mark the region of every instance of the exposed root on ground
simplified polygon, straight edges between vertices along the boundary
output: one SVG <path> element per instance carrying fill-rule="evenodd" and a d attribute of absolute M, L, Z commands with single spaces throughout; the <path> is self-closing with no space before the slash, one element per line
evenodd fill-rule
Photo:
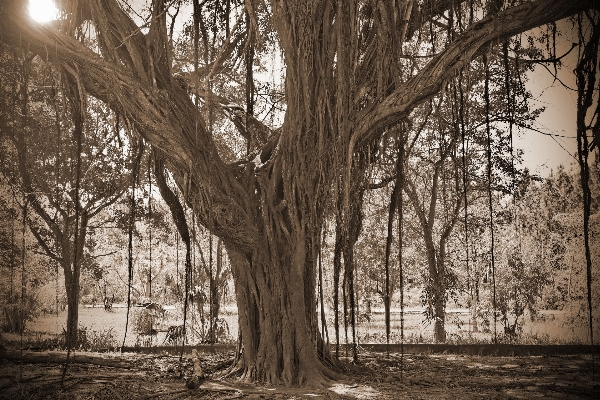
<path fill-rule="evenodd" d="M 243 360 L 238 360 L 238 362 L 233 364 L 227 369 L 220 373 L 212 374 L 213 378 L 222 381 L 233 378 L 235 382 L 250 385 L 255 385 L 259 383 L 267 386 L 284 387 L 290 388 L 295 387 L 309 389 L 327 390 L 333 384 L 340 381 L 346 381 L 349 377 L 340 371 L 349 370 L 340 364 L 336 364 L 336 371 L 320 363 L 313 368 L 307 368 L 298 372 L 297 380 L 293 381 L 290 376 L 286 376 L 285 371 L 281 372 L 280 376 L 272 373 L 265 373 L 262 377 L 258 375 L 256 365 L 244 365 Z"/>

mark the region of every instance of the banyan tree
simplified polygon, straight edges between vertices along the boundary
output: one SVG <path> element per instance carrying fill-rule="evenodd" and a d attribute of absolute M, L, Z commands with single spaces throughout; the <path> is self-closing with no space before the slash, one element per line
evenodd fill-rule
<path fill-rule="evenodd" d="M 287 385 L 320 384 L 338 376 L 325 354 L 317 352 L 321 339 L 317 316 L 316 276 L 324 223 L 333 202 L 339 204 L 343 231 L 348 234 L 356 191 L 350 190 L 357 170 L 377 158 L 365 156 L 366 149 L 411 116 L 411 111 L 437 94 L 473 59 L 493 50 L 510 36 L 586 11 L 596 13 L 600 4 L 593 0 L 481 1 L 441 0 L 310 0 L 180 1 L 148 0 L 150 17 L 142 27 L 135 24 L 130 2 L 115 0 L 59 0 L 60 18 L 48 24 L 36 24 L 28 17 L 26 0 L 3 0 L 0 5 L 0 40 L 7 46 L 22 46 L 58 68 L 76 83 L 78 91 L 101 100 L 152 148 L 163 175 L 167 170 L 197 222 L 222 240 L 230 257 L 235 285 L 243 350 L 237 365 L 246 379 Z M 262 33 L 274 37 L 283 55 L 285 90 L 285 122 L 275 130 L 252 116 L 251 101 L 234 107 L 225 94 L 213 91 L 210 80 L 227 69 L 221 68 L 233 57 L 245 58 L 249 67 L 246 84 L 251 90 L 253 47 L 260 43 Z M 196 69 L 178 70 L 172 56 L 171 8 L 181 4 L 194 11 L 192 27 L 196 33 L 196 47 L 212 34 L 224 37 L 209 64 L 196 53 Z M 233 160 L 225 158 L 211 126 L 211 114 L 198 107 L 198 101 L 211 102 L 215 113 L 227 113 L 233 120 L 231 135 L 241 135 L 248 139 L 248 151 Z M 204 11 L 216 5 L 238 12 L 221 25 L 205 19 Z M 236 46 L 244 51 L 231 51 Z"/>

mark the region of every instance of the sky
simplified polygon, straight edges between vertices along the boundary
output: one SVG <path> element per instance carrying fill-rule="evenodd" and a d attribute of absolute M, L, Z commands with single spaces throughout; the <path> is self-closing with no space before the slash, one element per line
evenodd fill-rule
<path fill-rule="evenodd" d="M 542 177 L 546 177 L 561 164 L 568 170 L 572 168 L 578 171 L 577 156 L 576 123 L 576 105 L 577 101 L 576 82 L 574 72 L 577 62 L 577 49 L 575 49 L 562 60 L 563 64 L 557 75 L 561 82 L 555 80 L 551 73 L 541 65 L 536 66 L 535 70 L 527 75 L 529 79 L 527 86 L 532 91 L 535 107 L 546 107 L 534 127 L 540 131 L 561 136 L 548 136 L 531 130 L 523 131 L 515 139 L 515 147 L 524 149 L 523 166 Z M 558 56 L 565 54 L 570 48 L 572 43 L 577 41 L 574 30 L 564 21 L 560 21 L 557 28 L 564 33 L 557 41 L 557 52 Z M 550 63 L 547 68 L 553 72 L 553 67 Z"/>
<path fill-rule="evenodd" d="M 546 108 L 534 126 L 540 131 L 561 136 L 548 136 L 532 130 L 522 130 L 515 140 L 515 147 L 523 149 L 523 166 L 528 168 L 532 172 L 544 177 L 549 175 L 551 170 L 556 170 L 561 163 L 568 169 L 577 164 L 576 156 L 577 152 L 576 131 L 576 93 L 566 88 L 559 82 L 553 82 L 553 78 L 550 73 L 541 67 L 537 67 L 535 71 L 530 74 L 531 83 L 529 87 L 533 94 L 537 106 Z M 570 79 L 573 72 L 562 70 L 561 80 L 571 86 L 575 86 L 574 79 Z"/>

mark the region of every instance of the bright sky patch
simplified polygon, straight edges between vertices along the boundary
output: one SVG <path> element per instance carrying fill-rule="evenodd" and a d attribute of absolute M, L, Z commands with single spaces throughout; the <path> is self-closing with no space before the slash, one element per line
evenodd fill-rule
<path fill-rule="evenodd" d="M 31 18 L 37 22 L 42 23 L 48 22 L 57 19 L 59 15 L 59 11 L 56 7 L 54 1 L 50 0 L 29 0 L 29 11 Z"/>

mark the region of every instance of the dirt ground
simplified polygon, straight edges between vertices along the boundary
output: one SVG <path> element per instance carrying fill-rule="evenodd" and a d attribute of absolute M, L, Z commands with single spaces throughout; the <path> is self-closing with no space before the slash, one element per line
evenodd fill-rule
<path fill-rule="evenodd" d="M 192 360 L 185 354 L 182 364 L 176 355 L 143 355 L 131 353 L 76 353 L 61 387 L 62 366 L 60 362 L 66 353 L 0 352 L 0 399 L 128 399 L 231 399 L 238 398 L 261 399 L 481 399 L 511 399 L 556 398 L 575 399 L 600 398 L 600 363 L 595 362 L 595 380 L 592 379 L 592 356 L 528 357 L 490 357 L 443 354 L 433 355 L 395 354 L 367 353 L 361 355 L 361 363 L 350 372 L 346 381 L 333 382 L 328 389 L 312 390 L 308 388 L 294 389 L 241 384 L 233 378 L 222 380 L 207 378 L 197 387 L 189 389 L 189 379 L 194 369 Z M 199 354 L 203 370 L 209 374 L 225 370 L 233 355 L 221 353 Z"/>

